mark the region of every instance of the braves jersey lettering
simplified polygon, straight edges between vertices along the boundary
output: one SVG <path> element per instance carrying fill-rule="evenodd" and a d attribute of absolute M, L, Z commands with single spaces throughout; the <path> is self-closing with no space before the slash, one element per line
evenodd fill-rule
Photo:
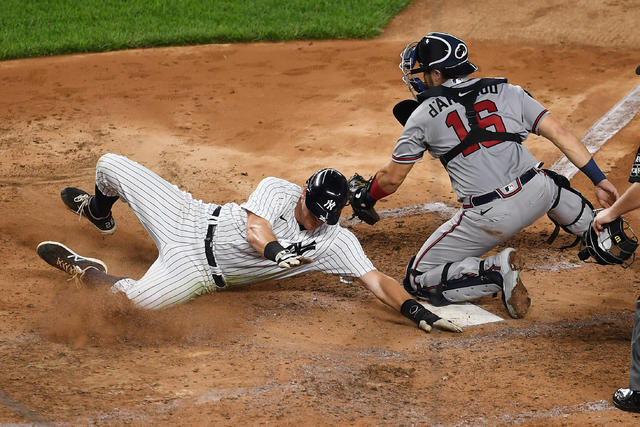
<path fill-rule="evenodd" d="M 435 100 L 429 103 L 429 115 L 434 118 L 441 112 L 445 109 L 452 105 L 453 101 L 449 99 L 445 98 L 435 98 Z"/>
<path fill-rule="evenodd" d="M 451 184 L 459 199 L 463 200 L 466 196 L 483 194 L 505 185 L 536 165 L 537 161 L 524 145 L 509 141 L 486 141 L 466 148 L 463 153 L 450 161 L 446 168 L 451 180 Z M 420 160 L 426 150 L 433 158 L 439 158 L 462 141 L 470 130 L 470 125 L 466 117 L 464 106 L 456 102 L 449 101 L 444 96 L 424 101 L 412 114 L 408 120 L 393 152 L 393 161 L 400 163 L 412 163 Z M 520 87 L 506 83 L 485 86 L 479 93 L 474 106 L 477 116 L 479 126 L 490 131 L 518 133 L 524 141 L 530 132 L 537 133 L 540 120 L 549 112 Z M 452 87 L 462 94 L 468 91 L 467 87 L 475 83 L 478 79 L 460 78 L 447 81 L 442 86 Z M 447 116 L 442 117 L 441 112 Z"/>
<path fill-rule="evenodd" d="M 276 280 L 307 272 L 316 271 L 338 275 L 345 281 L 350 281 L 375 269 L 355 236 L 337 224 L 332 226 L 325 224 L 313 231 L 301 230 L 294 216 L 294 208 L 302 193 L 301 187 L 278 178 L 265 178 L 242 206 L 231 202 L 221 206 L 212 241 L 213 254 L 217 265 L 214 272 L 206 259 L 204 243 L 212 212 L 220 205 L 201 202 L 141 165 L 125 157 L 107 153 L 100 158 L 96 170 L 96 184 L 105 195 L 118 196 L 129 205 L 158 247 L 159 256 L 140 280 L 128 278 L 117 281 L 113 288 L 125 292 L 132 301 L 145 308 L 162 308 L 183 302 L 201 294 L 217 290 L 211 273 L 222 274 L 227 285 L 249 284 L 266 280 Z M 251 212 L 269 221 L 275 235 L 284 247 L 293 246 L 297 252 L 313 259 L 312 263 L 289 269 L 283 269 L 257 252 L 246 240 L 246 226 L 247 212 Z"/>

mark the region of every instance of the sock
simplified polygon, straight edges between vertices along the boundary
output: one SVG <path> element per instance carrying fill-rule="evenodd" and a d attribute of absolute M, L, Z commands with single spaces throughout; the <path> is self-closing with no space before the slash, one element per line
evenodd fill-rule
<path fill-rule="evenodd" d="M 97 185 L 95 185 L 95 196 L 91 198 L 89 206 L 89 210 L 91 214 L 94 218 L 104 218 L 110 214 L 113 204 L 118 200 L 119 196 L 106 196 L 99 190 Z"/>

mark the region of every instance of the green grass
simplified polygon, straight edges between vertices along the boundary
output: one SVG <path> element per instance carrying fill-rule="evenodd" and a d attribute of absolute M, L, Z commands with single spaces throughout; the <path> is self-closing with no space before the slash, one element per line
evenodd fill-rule
<path fill-rule="evenodd" d="M 369 38 L 379 34 L 390 19 L 407 6 L 411 0 L 165 0 L 0 0 L 0 60 L 81 52 L 93 52 L 143 47 L 232 42 L 273 41 L 303 39 Z"/>

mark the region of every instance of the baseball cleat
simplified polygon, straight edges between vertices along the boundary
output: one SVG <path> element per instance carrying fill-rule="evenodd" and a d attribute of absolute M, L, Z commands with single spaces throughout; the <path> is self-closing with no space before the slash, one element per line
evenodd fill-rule
<path fill-rule="evenodd" d="M 503 289 L 502 300 L 509 313 L 512 318 L 521 318 L 525 316 L 528 311 L 531 303 L 528 293 L 520 278 L 520 269 L 524 266 L 522 261 L 514 248 L 507 248 L 500 253 L 500 260 L 501 274 L 503 278 Z"/>
<path fill-rule="evenodd" d="M 640 391 L 636 391 L 626 388 L 620 388 L 614 393 L 613 398 L 613 402 L 616 407 L 622 410 L 632 412 L 640 412 Z"/>
<path fill-rule="evenodd" d="M 67 273 L 73 277 L 82 276 L 87 269 L 94 268 L 107 274 L 107 265 L 102 261 L 97 259 L 80 256 L 61 243 L 50 241 L 46 241 L 40 243 L 37 247 L 37 253 L 43 260 L 52 266 Z"/>
<path fill-rule="evenodd" d="M 83 190 L 72 187 L 66 187 L 61 192 L 61 198 L 65 205 L 81 217 L 84 216 L 103 234 L 110 234 L 114 233 L 116 229 L 116 225 L 111 212 L 106 216 L 102 218 L 97 218 L 92 215 L 89 208 L 89 204 L 93 196 Z"/>

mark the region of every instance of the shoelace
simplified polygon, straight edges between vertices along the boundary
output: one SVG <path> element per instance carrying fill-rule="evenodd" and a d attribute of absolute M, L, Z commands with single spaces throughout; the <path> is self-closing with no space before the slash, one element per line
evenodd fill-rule
<path fill-rule="evenodd" d="M 88 194 L 83 194 L 75 197 L 74 200 L 75 203 L 81 202 L 76 213 L 79 214 L 79 220 L 81 220 L 85 206 L 88 208 L 90 197 Z"/>
<path fill-rule="evenodd" d="M 83 278 L 87 270 L 91 268 L 98 270 L 95 266 L 88 266 L 84 269 L 82 269 L 78 266 L 74 264 L 67 262 L 61 258 L 57 258 L 56 264 L 60 267 L 71 276 L 67 281 L 75 281 L 76 286 L 80 287 L 84 285 Z"/>

